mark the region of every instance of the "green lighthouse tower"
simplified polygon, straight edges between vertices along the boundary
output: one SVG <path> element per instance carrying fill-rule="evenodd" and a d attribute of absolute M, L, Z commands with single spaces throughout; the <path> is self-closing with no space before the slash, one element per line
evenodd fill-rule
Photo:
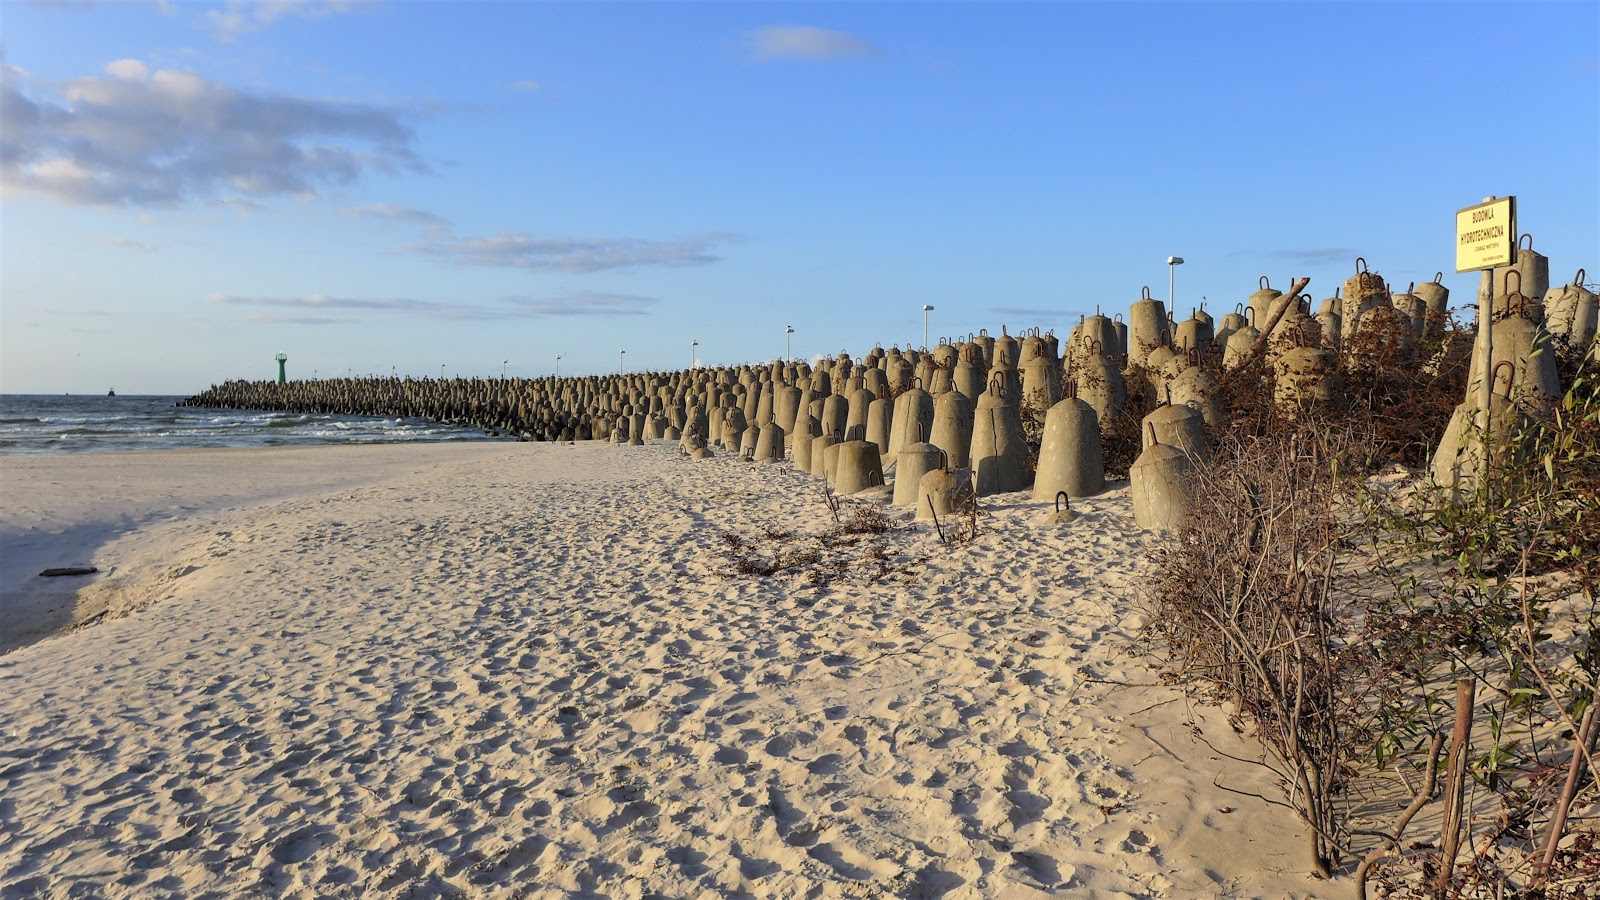
<path fill-rule="evenodd" d="M 285 369 L 287 357 L 285 353 L 279 352 L 275 358 L 278 364 L 278 368 L 277 383 L 282 384 L 286 384 L 286 373 Z"/>

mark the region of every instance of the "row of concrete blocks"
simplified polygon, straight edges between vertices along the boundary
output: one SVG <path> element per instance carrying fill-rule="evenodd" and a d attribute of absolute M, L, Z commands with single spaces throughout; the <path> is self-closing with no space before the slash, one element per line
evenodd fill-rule
<path fill-rule="evenodd" d="M 1028 489 L 1025 447 L 1018 405 L 1007 401 L 999 379 L 981 398 L 970 423 L 961 417 L 964 396 L 953 392 L 941 396 L 945 428 L 940 429 L 940 405 L 917 388 L 887 403 L 892 412 L 891 433 L 911 436 L 891 458 L 893 505 L 915 506 L 917 520 L 926 521 L 964 511 L 980 496 Z M 699 409 L 682 433 L 670 425 L 658 431 L 651 418 L 639 414 L 618 420 L 611 440 L 637 444 L 656 437 L 680 441 L 682 451 L 696 458 L 708 458 L 714 445 L 752 462 L 771 464 L 791 459 L 796 468 L 827 481 L 840 495 L 886 489 L 885 439 L 870 439 L 862 424 L 824 434 L 814 406 L 808 413 L 805 427 L 791 436 L 773 420 L 759 426 L 749 425 L 741 409 L 731 406 L 712 418 Z M 1178 530 L 1192 510 L 1192 478 L 1196 462 L 1206 455 L 1202 413 L 1186 405 L 1166 405 L 1144 419 L 1144 447 L 1130 474 L 1136 523 L 1151 530 Z M 1035 501 L 1057 501 L 1060 522 L 1060 499 L 1092 496 L 1106 489 L 1098 418 L 1092 406 L 1071 396 L 1048 410 L 1032 493 Z M 722 427 L 713 439 L 710 422 L 720 419 Z M 970 439 L 939 443 L 970 431 Z M 924 439 L 931 418 L 933 434 Z M 966 450 L 953 458 L 951 448 Z"/>

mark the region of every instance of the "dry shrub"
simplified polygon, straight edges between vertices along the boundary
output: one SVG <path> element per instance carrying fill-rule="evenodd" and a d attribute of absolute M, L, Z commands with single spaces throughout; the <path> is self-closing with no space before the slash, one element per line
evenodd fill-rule
<path fill-rule="evenodd" d="M 852 504 L 851 512 L 841 528 L 846 534 L 883 534 L 890 530 L 890 523 L 879 506 L 868 504 Z"/>
<path fill-rule="evenodd" d="M 726 575 L 766 577 L 790 572 L 819 587 L 838 579 L 850 578 L 868 584 L 891 579 L 914 580 L 916 573 L 913 564 L 898 564 L 881 537 L 894 531 L 893 523 L 878 505 L 836 497 L 825 489 L 824 496 L 837 522 L 813 536 L 805 537 L 771 524 L 760 526 L 758 538 L 750 539 L 733 532 L 724 532 L 722 554 L 728 565 Z"/>
<path fill-rule="evenodd" d="M 1364 856 L 1357 883 L 1372 875 L 1397 896 L 1588 897 L 1600 867 L 1592 823 L 1579 820 L 1562 846 L 1554 809 L 1600 802 L 1590 771 L 1599 772 L 1572 739 L 1600 684 L 1600 374 L 1570 351 L 1559 358 L 1566 391 L 1550 421 L 1530 423 L 1516 441 L 1530 448 L 1521 467 L 1494 473 L 1485 492 L 1456 504 L 1410 490 L 1384 495 L 1362 489 L 1367 474 L 1395 464 L 1424 469 L 1465 389 L 1469 332 L 1455 330 L 1406 352 L 1392 334 L 1370 334 L 1338 360 L 1345 400 L 1324 407 L 1285 409 L 1273 403 L 1271 377 L 1260 359 L 1216 377 L 1233 418 L 1228 429 L 1212 430 L 1217 456 L 1196 475 L 1197 499 L 1192 524 L 1158 551 L 1152 629 L 1181 675 L 1227 699 L 1265 745 L 1268 764 L 1282 777 L 1287 801 L 1309 825 L 1313 868 L 1325 874 Z M 1466 823 L 1465 851 L 1452 867 L 1441 862 L 1439 844 L 1402 842 L 1409 814 L 1381 831 L 1357 825 L 1356 780 L 1397 763 L 1421 775 L 1431 770 L 1453 713 L 1448 688 L 1465 676 L 1487 686 L 1475 708 L 1482 727 L 1468 751 L 1463 775 L 1503 803 L 1499 818 Z M 1412 802 L 1419 809 L 1436 799 L 1430 782 Z"/>
<path fill-rule="evenodd" d="M 1359 720 L 1370 685 L 1364 657 L 1357 666 L 1338 639 L 1333 591 L 1345 538 L 1334 508 L 1340 492 L 1340 462 L 1349 455 L 1348 437 L 1306 430 L 1283 430 L 1222 445 L 1218 461 L 1198 471 L 1193 519 L 1178 539 L 1164 542 L 1156 552 L 1158 574 L 1149 590 L 1154 609 L 1152 626 L 1172 664 L 1187 681 L 1205 684 L 1233 704 L 1267 747 L 1271 766 L 1288 786 L 1289 803 L 1308 826 L 1312 870 L 1326 876 L 1348 851 L 1346 791 L 1360 751 Z"/>

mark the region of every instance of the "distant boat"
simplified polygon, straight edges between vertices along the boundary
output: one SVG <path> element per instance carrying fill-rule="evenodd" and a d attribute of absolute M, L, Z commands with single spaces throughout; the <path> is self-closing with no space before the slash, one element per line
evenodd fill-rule
<path fill-rule="evenodd" d="M 110 397 L 115 397 L 116 395 L 114 388 L 109 390 L 107 396 Z"/>

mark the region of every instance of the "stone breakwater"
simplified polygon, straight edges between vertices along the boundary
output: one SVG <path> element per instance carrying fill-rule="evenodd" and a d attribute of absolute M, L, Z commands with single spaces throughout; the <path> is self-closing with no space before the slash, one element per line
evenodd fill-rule
<path fill-rule="evenodd" d="M 1579 272 L 1572 284 L 1551 288 L 1539 276 L 1548 262 L 1524 249 L 1516 265 L 1494 275 L 1510 287 L 1497 301 L 1492 357 L 1482 352 L 1474 330 L 1449 326 L 1449 293 L 1438 280 L 1396 292 L 1360 259 L 1339 292 L 1314 306 L 1300 278 L 1283 293 L 1265 279 L 1234 311 L 1214 318 L 1201 307 L 1181 321 L 1146 289 L 1124 317 L 1085 316 L 1063 342 L 1050 332 L 971 334 L 923 349 L 876 346 L 861 355 L 680 371 L 543 379 L 333 379 L 284 383 L 231 381 L 181 402 L 193 406 L 428 418 L 536 441 L 680 441 L 683 453 L 702 458 L 718 447 L 760 463 L 789 459 L 845 494 L 881 489 L 897 465 L 896 503 L 927 505 L 926 517 L 948 513 L 968 493 L 951 486 L 968 483 L 977 496 L 1030 489 L 1040 501 L 1094 495 L 1106 485 L 1100 433 L 1114 417 L 1137 412 L 1140 455 L 1130 468 L 1136 518 L 1146 529 L 1177 529 L 1187 518 L 1189 471 L 1208 460 L 1206 429 L 1226 429 L 1229 418 L 1218 378 L 1247 365 L 1284 411 L 1346 403 L 1342 379 L 1384 366 L 1469 367 L 1467 395 L 1432 467 L 1437 482 L 1457 489 L 1471 483 L 1482 455 L 1467 425 L 1486 388 L 1495 402 L 1520 415 L 1548 417 L 1561 392 L 1553 346 L 1588 348 L 1595 339 L 1596 302 Z M 905 484 L 908 470 L 924 480 Z"/>

